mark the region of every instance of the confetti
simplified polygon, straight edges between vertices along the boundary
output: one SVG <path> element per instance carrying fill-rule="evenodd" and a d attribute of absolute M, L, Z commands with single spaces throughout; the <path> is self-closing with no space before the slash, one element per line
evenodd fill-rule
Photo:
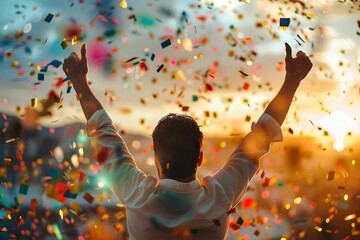
<path fill-rule="evenodd" d="M 61 44 L 62 49 L 66 49 L 68 46 L 66 39 L 65 39 L 61 42 L 60 46 Z"/>
<path fill-rule="evenodd" d="M 51 168 L 51 169 L 48 170 L 47 175 L 48 176 L 52 177 L 52 179 L 57 179 L 61 177 L 61 174 L 56 170 Z"/>
<path fill-rule="evenodd" d="M 66 190 L 64 193 L 64 197 L 73 199 L 77 199 L 76 198 L 78 194 L 74 193 L 75 194 L 71 193 L 70 189 Z"/>
<path fill-rule="evenodd" d="M 306 42 L 301 38 L 299 34 L 297 34 L 297 37 L 304 43 Z"/>
<path fill-rule="evenodd" d="M 38 80 L 40 81 L 44 81 L 44 74 L 42 73 L 38 73 Z"/>
<path fill-rule="evenodd" d="M 242 87 L 244 90 L 248 90 L 250 86 L 251 85 L 247 82 L 245 82 Z"/>
<path fill-rule="evenodd" d="M 21 138 L 12 138 L 7 140 L 6 139 L 5 143 L 10 143 L 15 141 Z"/>
<path fill-rule="evenodd" d="M 250 76 L 244 72 L 240 70 L 238 71 L 245 76 Z"/>
<path fill-rule="evenodd" d="M 54 15 L 49 13 L 44 20 L 46 22 L 50 23 L 54 16 Z"/>
<path fill-rule="evenodd" d="M 29 185 L 25 184 L 21 184 L 20 186 L 19 193 L 24 194 L 22 195 L 26 195 L 27 194 L 29 189 Z"/>
<path fill-rule="evenodd" d="M 133 57 L 124 62 L 124 64 L 127 63 L 131 62 L 139 58 L 137 57 Z"/>
<path fill-rule="evenodd" d="M 288 27 L 290 24 L 290 18 L 280 18 L 280 27 Z"/>
<path fill-rule="evenodd" d="M 244 220 L 240 217 L 238 217 L 237 221 L 235 222 L 241 226 L 244 222 Z"/>
<path fill-rule="evenodd" d="M 126 0 L 121 0 L 119 4 L 120 7 L 126 9 L 128 5 L 127 4 Z"/>
<path fill-rule="evenodd" d="M 334 180 L 335 172 L 336 171 L 332 171 L 328 172 L 327 176 L 327 180 L 330 181 Z"/>
<path fill-rule="evenodd" d="M 351 214 L 347 216 L 344 218 L 344 221 L 346 221 L 356 218 L 356 214 Z"/>
<path fill-rule="evenodd" d="M 57 68 L 62 64 L 62 62 L 58 60 L 54 59 L 56 60 L 52 60 L 48 65 L 47 63 L 47 68 L 49 66 L 53 66 Z"/>
<path fill-rule="evenodd" d="M 156 71 L 159 72 L 163 69 L 164 65 L 162 64 L 161 64 Z"/>
<path fill-rule="evenodd" d="M 86 192 L 83 197 L 83 199 L 84 199 L 90 204 L 93 202 L 94 198 L 90 193 Z"/>
<path fill-rule="evenodd" d="M 35 109 L 38 105 L 38 98 L 32 98 L 31 101 L 31 107 L 35 107 Z"/>
<path fill-rule="evenodd" d="M 38 199 L 36 198 L 32 198 L 30 201 L 30 209 L 35 212 L 35 209 L 38 205 Z"/>
<path fill-rule="evenodd" d="M 165 48 L 171 45 L 171 41 L 172 40 L 168 39 L 162 42 L 161 43 L 161 47 L 164 48 Z"/>

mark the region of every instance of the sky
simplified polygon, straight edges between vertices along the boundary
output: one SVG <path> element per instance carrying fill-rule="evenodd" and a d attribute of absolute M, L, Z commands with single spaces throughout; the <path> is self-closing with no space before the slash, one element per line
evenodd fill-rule
<path fill-rule="evenodd" d="M 285 77 L 284 63 L 285 51 L 284 43 L 288 42 L 293 50 L 293 56 L 300 50 L 308 53 L 314 65 L 306 79 L 301 83 L 283 127 L 284 133 L 299 136 L 322 136 L 326 130 L 341 147 L 348 134 L 360 134 L 359 116 L 360 102 L 360 33 L 359 4 L 355 1 L 244 1 L 94 1 L 37 1 L 24 1 L 3 1 L 0 13 L 0 112 L 22 117 L 26 107 L 38 101 L 36 108 L 39 112 L 43 111 L 41 102 L 49 98 L 49 92 L 53 91 L 61 99 L 46 111 L 51 111 L 51 117 L 39 118 L 40 123 L 50 127 L 62 126 L 75 122 L 86 122 L 75 94 L 68 81 L 62 82 L 66 77 L 61 68 L 62 61 L 73 51 L 78 52 L 83 43 L 87 44 L 89 64 L 89 80 L 94 91 L 115 123 L 124 131 L 149 136 L 160 117 L 170 112 L 186 113 L 194 117 L 207 136 L 227 136 L 241 134 L 249 130 L 252 122 L 257 120 L 270 100 L 275 96 Z M 290 20 L 288 27 L 280 27 L 280 20 L 286 18 Z M 59 65 L 47 65 L 56 59 Z"/>

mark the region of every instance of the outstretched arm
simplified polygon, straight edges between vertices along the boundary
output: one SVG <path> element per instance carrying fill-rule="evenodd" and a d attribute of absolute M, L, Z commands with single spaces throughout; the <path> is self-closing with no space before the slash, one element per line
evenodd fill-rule
<path fill-rule="evenodd" d="M 305 53 L 301 51 L 297 52 L 295 59 L 292 56 L 292 51 L 290 46 L 286 42 L 286 55 L 285 59 L 286 69 L 286 73 L 285 80 L 280 90 L 273 100 L 269 104 L 264 113 L 268 114 L 274 118 L 281 126 L 286 116 L 290 106 L 295 93 L 300 83 L 306 76 L 311 69 L 312 68 L 312 64 L 309 58 Z"/>
<path fill-rule="evenodd" d="M 124 141 L 119 134 L 117 130 L 101 104 L 91 90 L 87 80 L 87 76 L 88 70 L 86 52 L 86 45 L 84 44 L 81 49 L 81 58 L 73 51 L 69 57 L 64 60 L 63 69 L 65 73 L 69 76 L 71 81 L 80 101 L 81 106 L 85 116 L 88 121 L 86 127 L 87 133 L 91 138 L 91 142 L 97 153 L 97 161 L 104 173 L 104 177 L 107 178 L 107 182 L 114 193 L 123 203 L 129 202 L 135 194 L 138 186 L 147 176 L 137 168 L 134 158 L 130 153 Z"/>
<path fill-rule="evenodd" d="M 83 112 L 88 121 L 92 115 L 98 110 L 103 109 L 102 105 L 93 93 L 88 83 L 88 75 L 87 77 L 88 69 L 86 53 L 86 46 L 87 45 L 83 44 L 81 50 L 81 60 L 75 52 L 72 52 L 68 58 L 64 59 L 63 67 L 63 71 L 69 76 L 70 76 L 70 80 L 75 90 L 78 95 Z"/>
<path fill-rule="evenodd" d="M 305 78 L 312 66 L 311 62 L 304 52 L 299 51 L 294 59 L 292 58 L 290 45 L 286 44 L 286 55 L 285 59 L 286 65 L 286 74 L 284 83 L 278 93 L 268 106 L 264 113 L 252 127 L 252 131 L 243 138 L 223 168 L 213 176 L 222 186 L 231 203 L 231 207 L 235 207 L 245 192 L 248 184 L 256 172 L 259 167 L 259 159 L 268 152 L 271 142 L 282 141 L 282 136 L 280 127 L 284 120 L 289 109 L 292 100 L 301 80 Z"/>
<path fill-rule="evenodd" d="M 285 45 L 286 49 L 286 55 L 285 59 L 286 69 L 286 73 L 285 80 L 281 88 L 277 94 L 267 107 L 257 123 L 252 129 L 252 131 L 244 138 L 239 146 L 246 153 L 248 158 L 258 167 L 259 159 L 264 153 L 264 149 L 268 149 L 271 142 L 273 142 L 276 134 L 276 130 L 281 126 L 287 114 L 296 91 L 300 83 L 306 76 L 313 66 L 308 56 L 303 51 L 298 51 L 295 58 L 292 57 L 292 51 L 290 46 L 286 43 Z M 278 123 L 279 126 L 274 126 L 274 120 Z"/>

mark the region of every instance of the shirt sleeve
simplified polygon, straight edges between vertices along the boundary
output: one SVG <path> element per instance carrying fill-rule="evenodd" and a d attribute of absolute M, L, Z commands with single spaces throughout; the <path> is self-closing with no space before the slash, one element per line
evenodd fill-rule
<path fill-rule="evenodd" d="M 138 187 L 143 180 L 146 179 L 146 175 L 137 167 L 134 158 L 130 153 L 124 141 L 117 131 L 106 111 L 102 109 L 95 112 L 87 122 L 86 127 L 87 135 L 91 138 L 91 142 L 96 151 L 97 161 L 103 173 L 110 188 L 119 199 L 119 200 L 125 204 L 135 197 Z"/>
<path fill-rule="evenodd" d="M 276 120 L 269 115 L 264 113 L 257 122 L 252 124 L 251 128 L 251 132 L 244 137 L 221 170 L 214 174 L 214 178 L 219 182 L 232 205 L 233 208 L 238 204 L 241 198 L 244 194 L 247 188 L 248 184 L 255 174 L 258 168 L 256 164 L 257 160 L 269 151 L 270 145 L 273 142 L 278 142 L 283 140 L 283 138 L 280 126 L 276 121 Z"/>

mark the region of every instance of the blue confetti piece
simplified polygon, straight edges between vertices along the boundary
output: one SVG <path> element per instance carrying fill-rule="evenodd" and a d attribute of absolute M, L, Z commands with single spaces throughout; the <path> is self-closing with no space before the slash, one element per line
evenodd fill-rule
<path fill-rule="evenodd" d="M 62 64 L 62 62 L 58 60 L 55 60 L 51 61 L 48 65 L 47 63 L 47 68 L 49 66 L 53 66 L 57 68 Z"/>
<path fill-rule="evenodd" d="M 56 170 L 51 168 L 47 173 L 47 175 L 53 177 L 51 178 L 56 179 L 60 178 L 60 173 Z"/>
<path fill-rule="evenodd" d="M 288 27 L 290 23 L 290 18 L 280 18 L 280 27 Z"/>
<path fill-rule="evenodd" d="M 29 46 L 25 46 L 25 53 L 30 55 L 32 52 L 31 48 Z"/>
<path fill-rule="evenodd" d="M 66 192 L 65 190 L 64 197 L 69 198 L 76 199 L 76 198 L 78 194 L 73 194 L 69 191 L 71 190 L 69 188 Z"/>
<path fill-rule="evenodd" d="M 161 47 L 164 48 L 169 47 L 167 46 L 171 45 L 171 41 L 172 40 L 168 39 L 166 40 L 161 43 Z"/>
<path fill-rule="evenodd" d="M 153 52 L 150 58 L 152 62 L 153 61 L 155 57 L 155 54 Z"/>
<path fill-rule="evenodd" d="M 157 70 L 157 72 L 160 72 L 164 66 L 162 63 Z"/>
<path fill-rule="evenodd" d="M 237 220 L 237 224 L 242 225 L 244 221 L 239 215 L 239 218 Z"/>
<path fill-rule="evenodd" d="M 64 78 L 62 82 L 65 82 L 70 80 L 70 76 L 68 76 L 70 75 L 66 76 L 65 80 Z"/>
<path fill-rule="evenodd" d="M 182 22 L 185 21 L 188 25 L 187 15 L 185 11 L 183 11 L 182 14 L 180 21 Z"/>
<path fill-rule="evenodd" d="M 44 81 L 44 74 L 42 73 L 38 73 L 38 80 L 40 81 Z"/>
<path fill-rule="evenodd" d="M 73 87 L 69 86 L 68 85 L 66 93 L 69 94 L 71 90 L 71 88 Z"/>
<path fill-rule="evenodd" d="M 43 20 L 46 22 L 50 23 L 54 16 L 54 15 L 49 13 L 45 19 Z"/>

